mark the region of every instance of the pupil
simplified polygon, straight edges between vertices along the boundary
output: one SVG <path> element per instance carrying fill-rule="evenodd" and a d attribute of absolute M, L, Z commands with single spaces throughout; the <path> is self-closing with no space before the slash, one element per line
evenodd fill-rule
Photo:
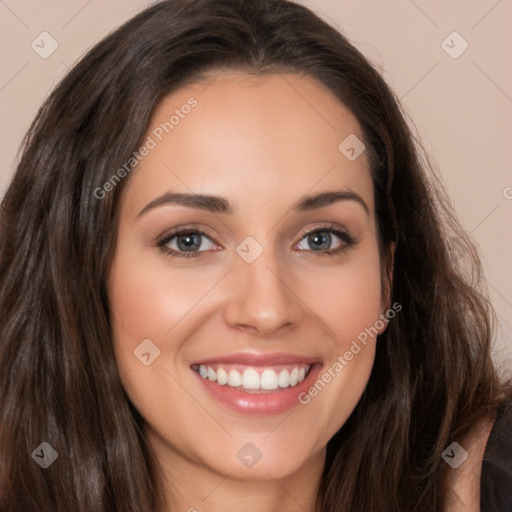
<path fill-rule="evenodd" d="M 326 232 L 321 232 L 323 233 L 318 232 L 320 233 L 315 233 L 311 235 L 310 236 L 310 243 L 313 242 L 312 246 L 313 245 L 321 249 L 328 249 L 330 244 L 330 234 Z M 320 242 L 320 245 L 317 245 L 318 242 Z"/>
<path fill-rule="evenodd" d="M 198 235 L 196 234 L 189 234 L 185 235 L 181 235 L 178 239 L 178 246 L 180 249 L 199 248 L 200 246 L 200 240 Z"/>

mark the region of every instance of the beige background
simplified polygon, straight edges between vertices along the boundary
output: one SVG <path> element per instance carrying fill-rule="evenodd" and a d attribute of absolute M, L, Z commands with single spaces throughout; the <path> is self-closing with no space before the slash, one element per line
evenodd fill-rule
<path fill-rule="evenodd" d="M 455 0 L 447 1 L 405 0 L 301 0 L 344 32 L 355 45 L 383 70 L 384 76 L 401 100 L 405 110 L 414 122 L 424 144 L 441 174 L 464 226 L 478 244 L 484 261 L 491 295 L 500 323 L 495 350 L 496 358 L 512 369 L 512 239 L 510 225 L 512 212 L 512 0 Z M 142 0 L 47 0 L 0 0 L 0 39 L 3 56 L 0 71 L 0 198 L 4 194 L 14 167 L 18 148 L 24 134 L 42 101 L 71 65 L 93 44 L 150 2 Z M 58 49 L 44 60 L 32 49 L 31 43 L 45 30 L 58 42 Z M 470 46 L 457 58 L 453 58 L 444 51 L 441 43 L 456 30 Z M 462 48 L 463 40 L 451 37 L 443 44 L 452 46 L 452 53 Z"/>

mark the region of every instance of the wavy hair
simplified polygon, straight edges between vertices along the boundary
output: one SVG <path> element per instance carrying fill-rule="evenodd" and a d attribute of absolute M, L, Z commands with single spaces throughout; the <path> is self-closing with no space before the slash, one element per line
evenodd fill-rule
<path fill-rule="evenodd" d="M 346 37 L 303 6 L 284 0 L 167 0 L 142 11 L 88 51 L 57 86 L 40 109 L 25 138 L 15 174 L 3 200 L 0 215 L 0 507 L 2 512 L 113 511 L 134 512 L 164 509 L 162 474 L 143 432 L 144 422 L 121 386 L 112 345 L 112 328 L 105 285 L 116 244 L 118 202 L 129 175 L 101 200 L 94 195 L 141 145 L 152 112 L 167 94 L 214 73 L 234 69 L 257 75 L 290 72 L 316 78 L 349 108 L 360 123 L 370 156 L 379 238 L 385 248 L 396 242 L 392 299 L 404 307 L 379 338 L 373 370 L 363 396 L 348 420 L 328 444 L 326 464 L 317 498 L 322 512 L 401 511 L 429 512 L 442 509 L 448 492 L 441 453 L 450 442 L 466 434 L 477 419 L 495 412 L 504 390 L 491 358 L 494 319 L 483 284 L 479 260 L 474 247 L 461 228 L 440 183 L 416 141 L 396 98 L 381 76 Z M 58 462 L 43 470 L 30 457 L 41 442 L 48 442 L 59 454 Z M 453 239 L 465 255 L 465 268 L 454 258 Z"/>

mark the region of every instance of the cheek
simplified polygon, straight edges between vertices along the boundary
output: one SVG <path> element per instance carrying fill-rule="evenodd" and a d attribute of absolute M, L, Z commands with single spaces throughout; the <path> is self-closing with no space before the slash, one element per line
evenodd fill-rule
<path fill-rule="evenodd" d="M 326 427 L 320 443 L 325 442 L 343 425 L 357 404 L 368 382 L 374 360 L 377 335 L 382 332 L 381 307 L 381 282 L 380 263 L 377 247 L 372 247 L 367 250 L 358 252 L 356 257 L 348 263 L 337 268 L 323 268 L 314 273 L 314 277 L 302 281 L 304 287 L 300 293 L 307 298 L 308 304 L 328 329 L 333 340 L 329 359 L 313 384 L 300 400 L 308 412 L 308 416 Z"/>
<path fill-rule="evenodd" d="M 172 272 L 166 264 L 165 255 L 130 252 L 121 248 L 119 257 L 114 261 L 109 280 L 109 294 L 111 313 L 121 338 L 126 338 L 127 333 L 140 341 L 146 338 L 160 340 L 167 338 L 166 334 L 192 310 L 215 281 L 214 277 L 194 270 L 174 269 Z"/>
<path fill-rule="evenodd" d="M 112 266 L 108 283 L 108 292 L 113 329 L 113 339 L 115 354 L 121 377 L 132 401 L 136 402 L 138 394 L 142 400 L 152 395 L 152 389 L 158 389 L 158 374 L 161 379 L 163 370 L 173 357 L 175 350 L 172 336 L 165 336 L 186 313 L 188 304 L 193 298 L 189 287 L 180 286 L 180 282 L 170 282 L 151 258 L 148 253 L 131 251 L 130 245 L 120 246 Z"/>
<path fill-rule="evenodd" d="M 183 320 L 208 288 L 208 283 L 190 271 L 187 279 L 176 279 L 178 272 L 165 272 L 166 264 L 162 256 L 140 251 L 136 254 L 127 244 L 120 247 L 112 266 L 108 284 L 108 292 L 113 328 L 113 339 L 116 361 L 123 386 L 132 403 L 149 425 L 157 426 L 156 431 L 165 432 L 168 441 L 179 444 L 186 435 L 186 428 L 168 428 L 176 423 L 176 411 L 181 411 L 191 416 L 194 410 L 190 397 L 179 384 L 183 379 L 182 368 L 175 364 L 182 339 L 176 333 L 186 324 Z"/>
<path fill-rule="evenodd" d="M 296 277 L 296 282 L 302 284 L 297 291 L 299 296 L 304 297 L 307 304 L 324 322 L 337 342 L 339 350 L 343 350 L 347 342 L 355 337 L 364 329 L 375 324 L 381 312 L 382 303 L 380 261 L 376 244 L 368 244 L 367 248 L 352 254 L 349 259 L 338 266 L 325 266 L 319 265 L 312 271 L 302 271 L 303 278 Z"/>

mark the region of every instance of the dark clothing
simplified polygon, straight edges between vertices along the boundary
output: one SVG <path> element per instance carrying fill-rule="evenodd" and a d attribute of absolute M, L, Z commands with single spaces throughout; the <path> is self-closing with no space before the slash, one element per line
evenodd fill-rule
<path fill-rule="evenodd" d="M 512 400 L 508 399 L 506 403 L 502 404 L 499 409 L 492 429 L 487 442 L 482 467 L 480 508 L 482 512 L 512 512 Z"/>

